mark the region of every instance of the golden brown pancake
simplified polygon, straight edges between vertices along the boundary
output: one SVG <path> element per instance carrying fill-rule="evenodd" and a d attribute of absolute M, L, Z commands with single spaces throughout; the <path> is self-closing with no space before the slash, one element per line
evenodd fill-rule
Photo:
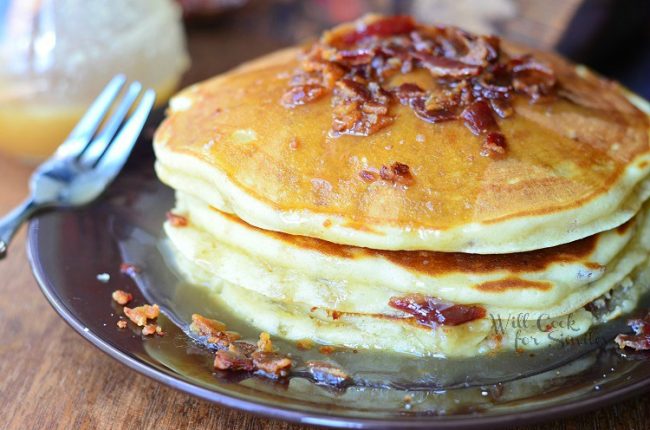
<path fill-rule="evenodd" d="M 650 121 L 648 104 L 619 86 L 553 54 L 532 51 L 494 37 L 473 35 L 456 28 L 423 26 L 406 17 L 368 17 L 327 32 L 312 45 L 277 52 L 186 89 L 172 99 L 168 116 L 155 134 L 156 170 L 161 180 L 177 190 L 176 208 L 165 226 L 173 263 L 191 282 L 212 288 L 223 308 L 261 329 L 289 339 L 311 338 L 320 343 L 430 355 L 465 356 L 518 348 L 519 336 L 539 339 L 526 348 L 539 348 L 586 333 L 589 328 L 631 311 L 649 285 L 650 218 L 643 204 L 650 196 Z M 520 333 L 519 327 L 496 328 L 524 314 L 533 322 Z"/>
<path fill-rule="evenodd" d="M 162 180 L 177 189 L 189 192 L 251 224 L 270 230 L 315 237 L 333 242 L 380 249 L 419 249 L 484 253 L 505 253 L 536 249 L 569 242 L 618 226 L 632 217 L 648 194 L 643 182 L 650 170 L 649 116 L 641 110 L 644 103 L 617 85 L 551 54 L 534 53 L 552 68 L 558 80 L 558 95 L 550 101 L 535 103 L 520 95 L 513 96 L 514 115 L 496 121 L 507 142 L 507 154 L 498 158 L 481 156 L 482 137 L 472 134 L 461 120 L 432 124 L 419 118 L 408 105 L 392 103 L 393 123 L 367 136 L 332 134 L 332 95 L 290 109 L 280 103 L 300 62 L 298 49 L 289 49 L 258 59 L 235 70 L 184 90 L 172 100 L 169 115 L 156 134 L 157 171 Z M 415 181 L 405 185 L 381 179 L 369 183 L 359 176 L 362 171 L 374 172 L 398 162 L 408 166 Z M 430 90 L 438 85 L 426 70 L 419 69 L 389 78 L 388 88 L 408 81 Z M 504 55 L 516 56 L 523 49 L 502 43 Z"/>
<path fill-rule="evenodd" d="M 169 221 L 165 226 L 173 262 L 191 282 L 210 287 L 228 311 L 275 335 L 297 340 L 305 338 L 356 348 L 375 348 L 419 354 L 469 355 L 516 347 L 517 328 L 495 332 L 494 321 L 525 315 L 532 322 L 525 328 L 526 336 L 539 338 L 540 344 L 528 345 L 532 349 L 554 344 L 552 337 L 581 335 L 592 325 L 604 322 L 632 309 L 648 285 L 645 273 L 650 247 L 650 221 L 645 210 L 624 226 L 567 244 L 544 249 L 506 255 L 485 255 L 420 251 L 385 251 L 334 244 L 317 239 L 268 231 L 248 225 L 232 215 L 225 214 L 186 194 L 179 193 L 174 213 L 185 220 L 179 226 Z M 421 312 L 429 315 L 427 301 L 457 309 L 450 318 L 460 314 L 463 319 L 449 324 L 449 320 L 421 319 Z M 568 319 L 577 321 L 574 326 L 546 335 L 546 327 Z M 606 311 L 592 314 L 594 303 L 601 298 L 606 302 Z M 414 313 L 399 305 L 400 301 L 414 306 Z M 611 291 L 616 291 L 617 304 L 613 304 Z"/>
<path fill-rule="evenodd" d="M 346 312 L 396 313 L 389 303 L 390 298 L 416 293 L 457 304 L 485 306 L 489 311 L 507 309 L 523 312 L 544 312 L 555 316 L 565 314 L 583 306 L 611 289 L 639 265 L 647 261 L 649 245 L 645 242 L 650 222 L 644 212 L 623 229 L 614 229 L 570 243 L 544 249 L 504 255 L 486 255 L 424 251 L 385 251 L 334 244 L 318 239 L 272 232 L 251 226 L 230 215 L 225 214 L 186 194 L 179 193 L 174 211 L 187 217 L 188 225 L 177 228 L 166 227 L 167 234 L 180 253 L 217 277 L 273 297 Z"/>

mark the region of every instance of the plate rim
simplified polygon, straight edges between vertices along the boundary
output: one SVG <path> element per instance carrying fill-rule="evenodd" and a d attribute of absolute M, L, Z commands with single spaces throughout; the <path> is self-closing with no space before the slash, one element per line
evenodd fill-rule
<path fill-rule="evenodd" d="M 216 404 L 249 413 L 258 416 L 289 421 L 294 423 L 335 428 L 385 429 L 424 428 L 450 429 L 473 428 L 490 428 L 539 423 L 575 415 L 604 407 L 650 390 L 650 378 L 639 380 L 610 392 L 597 394 L 581 400 L 546 407 L 542 406 L 527 411 L 489 416 L 473 415 L 456 415 L 421 417 L 406 416 L 391 418 L 383 418 L 345 417 L 340 415 L 297 410 L 289 407 L 281 407 L 261 401 L 256 401 L 212 390 L 173 376 L 173 370 L 169 368 L 169 374 L 129 355 L 121 349 L 113 345 L 83 325 L 72 309 L 68 308 L 60 299 L 56 285 L 50 282 L 42 263 L 39 244 L 40 225 L 41 221 L 38 217 L 32 220 L 28 227 L 26 244 L 28 260 L 33 274 L 41 291 L 54 311 L 84 339 L 116 361 L 141 374 L 166 386 Z"/>

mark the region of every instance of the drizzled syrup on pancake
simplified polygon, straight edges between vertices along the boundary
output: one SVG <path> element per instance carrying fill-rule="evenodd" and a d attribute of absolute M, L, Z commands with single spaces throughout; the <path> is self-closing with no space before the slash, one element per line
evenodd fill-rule
<path fill-rule="evenodd" d="M 473 134 L 484 137 L 481 156 L 505 154 L 506 142 L 496 118 L 507 118 L 513 114 L 511 102 L 515 95 L 524 96 L 532 103 L 554 99 L 558 81 L 552 68 L 532 55 L 508 56 L 500 48 L 500 40 L 494 36 L 475 35 L 453 27 L 436 27 L 420 25 L 408 16 L 382 17 L 374 16 L 357 21 L 354 26 L 342 25 L 327 33 L 302 56 L 300 67 L 290 80 L 290 87 L 281 99 L 283 105 L 290 108 L 310 103 L 332 92 L 333 111 L 332 130 L 333 134 L 370 135 L 391 124 L 395 117 L 390 111 L 392 103 L 396 100 L 411 108 L 420 119 L 430 123 L 436 123 L 461 119 Z M 399 74 L 407 74 L 416 69 L 428 71 L 437 84 L 435 88 L 425 90 L 414 82 L 407 82 L 392 88 L 388 85 L 391 78 Z"/>

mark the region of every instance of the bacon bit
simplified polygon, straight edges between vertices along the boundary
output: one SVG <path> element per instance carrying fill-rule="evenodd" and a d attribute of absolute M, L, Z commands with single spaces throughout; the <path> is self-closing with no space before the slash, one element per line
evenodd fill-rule
<path fill-rule="evenodd" d="M 206 341 L 208 344 L 212 344 L 224 349 L 229 347 L 232 343 L 242 338 L 237 332 L 229 331 L 224 332 L 219 332 L 209 337 Z"/>
<path fill-rule="evenodd" d="M 343 43 L 349 45 L 373 36 L 378 37 L 385 37 L 409 33 L 415 29 L 415 23 L 411 16 L 395 16 L 393 17 L 380 19 L 365 25 L 360 26 L 356 31 L 341 35 L 340 40 Z M 330 42 L 336 42 L 336 39 Z"/>
<path fill-rule="evenodd" d="M 112 299 L 120 305 L 125 305 L 132 301 L 133 297 L 133 295 L 122 290 L 115 290 L 112 294 Z"/>
<path fill-rule="evenodd" d="M 421 52 L 417 52 L 412 55 L 421 62 L 419 63 L 430 72 L 435 77 L 440 77 L 458 79 L 468 78 L 479 75 L 482 71 L 481 67 L 470 65 L 457 60 L 428 54 Z"/>
<path fill-rule="evenodd" d="M 289 376 L 288 375 L 293 363 L 291 359 L 274 352 L 255 351 L 252 355 L 253 364 L 257 370 L 270 377 L 276 378 Z"/>
<path fill-rule="evenodd" d="M 634 335 L 620 334 L 615 338 L 615 341 L 622 350 L 627 347 L 639 351 L 643 351 L 650 350 L 650 312 L 642 319 L 634 319 L 628 320 L 628 326 L 630 326 L 634 332 Z"/>
<path fill-rule="evenodd" d="M 401 103 L 408 106 L 416 99 L 422 99 L 426 98 L 427 94 L 423 89 L 416 84 L 412 83 L 404 83 L 400 85 L 400 86 L 393 90 L 393 94 L 398 98 Z"/>
<path fill-rule="evenodd" d="M 124 320 L 121 320 L 117 321 L 117 327 L 121 329 L 125 329 L 127 326 L 127 322 Z"/>
<path fill-rule="evenodd" d="M 247 356 L 251 356 L 256 350 L 257 352 L 257 345 L 249 342 L 239 341 L 233 343 L 234 347 Z"/>
<path fill-rule="evenodd" d="M 551 67 L 530 55 L 512 58 L 502 53 L 499 38 L 492 36 L 477 36 L 453 27 L 433 27 L 416 24 L 411 17 L 372 17 L 357 21 L 356 30 L 344 25 L 326 33 L 304 56 L 300 68 L 290 80 L 290 88 L 281 100 L 284 105 L 291 108 L 322 97 L 332 91 L 333 117 L 332 129 L 336 134 L 369 135 L 392 123 L 393 117 L 388 113 L 394 100 L 382 85 L 389 83 L 389 78 L 398 73 L 406 74 L 417 68 L 427 70 L 437 82 L 435 89 L 426 91 L 412 83 L 404 83 L 391 92 L 403 104 L 409 106 L 420 119 L 432 123 L 462 119 L 476 135 L 500 131 L 492 113 L 504 119 L 514 114 L 510 101 L 515 94 L 523 95 L 533 102 L 551 99 L 557 92 L 557 79 Z M 483 147 L 485 154 L 505 153 L 506 143 L 502 134 L 497 141 L 491 136 Z M 360 176 L 364 181 L 373 182 L 372 174 L 361 172 Z"/>
<path fill-rule="evenodd" d="M 301 350 L 309 350 L 313 348 L 314 344 L 313 340 L 307 339 L 301 339 L 303 340 L 298 340 L 296 343 L 296 347 Z"/>
<path fill-rule="evenodd" d="M 120 266 L 120 271 L 121 273 L 132 277 L 141 272 L 141 268 L 135 264 L 123 262 Z"/>
<path fill-rule="evenodd" d="M 225 324 L 219 321 L 212 319 L 206 318 L 199 314 L 192 314 L 192 322 L 189 327 L 190 331 L 199 336 L 204 336 L 213 337 L 218 336 L 225 332 L 227 328 Z"/>
<path fill-rule="evenodd" d="M 496 130 L 498 126 L 492 114 L 492 110 L 485 100 L 479 100 L 474 102 L 464 109 L 460 116 L 465 120 L 465 124 L 474 135 L 481 135 Z"/>
<path fill-rule="evenodd" d="M 342 313 L 338 311 L 334 310 L 332 311 L 331 312 L 331 316 L 333 320 L 337 320 L 341 317 Z"/>
<path fill-rule="evenodd" d="M 253 371 L 254 367 L 253 360 L 241 351 L 235 344 L 231 344 L 227 350 L 218 350 L 215 355 L 214 365 L 215 369 L 223 370 L 244 371 Z"/>
<path fill-rule="evenodd" d="M 282 96 L 281 103 L 286 107 L 293 107 L 301 105 L 317 100 L 326 94 L 325 88 L 319 85 L 302 85 L 293 87 Z"/>
<path fill-rule="evenodd" d="M 502 133 L 498 132 L 489 132 L 485 137 L 484 142 L 482 146 L 482 150 L 480 154 L 483 156 L 494 156 L 501 155 L 505 154 L 506 150 L 506 140 Z"/>
<path fill-rule="evenodd" d="M 319 347 L 319 351 L 320 353 L 325 355 L 329 355 L 335 352 L 335 348 L 331 346 L 327 345 Z"/>
<path fill-rule="evenodd" d="M 159 315 L 160 312 L 159 307 L 157 304 L 151 305 L 146 304 L 135 308 L 124 307 L 123 310 L 125 314 L 132 322 L 141 327 L 146 325 L 148 319 L 156 319 Z"/>
<path fill-rule="evenodd" d="M 513 73 L 512 82 L 513 88 L 517 91 L 528 95 L 533 103 L 550 96 L 555 89 L 557 80 L 552 69 L 547 65 L 538 61 L 530 55 L 526 55 L 512 60 L 509 65 Z"/>
<path fill-rule="evenodd" d="M 260 334 L 260 340 L 257 346 L 246 342 L 235 342 L 230 344 L 227 349 L 218 350 L 215 355 L 214 368 L 221 370 L 246 371 L 257 371 L 269 377 L 276 378 L 288 376 L 290 369 L 293 364 L 291 359 L 275 352 L 274 353 L 269 334 L 264 332 Z"/>
<path fill-rule="evenodd" d="M 155 334 L 157 331 L 158 326 L 155 324 L 148 324 L 143 327 L 142 332 L 143 335 L 148 336 Z"/>
<path fill-rule="evenodd" d="M 379 179 L 379 177 L 378 173 L 368 170 L 361 170 L 359 173 L 359 177 L 365 182 L 370 183 L 374 182 Z"/>
<path fill-rule="evenodd" d="M 495 113 L 501 118 L 505 119 L 513 115 L 514 111 L 510 103 L 509 99 L 490 99 L 490 106 Z"/>
<path fill-rule="evenodd" d="M 484 318 L 486 313 L 485 309 L 479 306 L 457 305 L 445 302 L 433 297 L 427 296 L 420 294 L 414 294 L 402 297 L 392 297 L 389 301 L 389 306 L 407 313 L 414 316 L 418 323 L 426 326 L 433 327 L 444 325 L 451 326 L 455 326 L 478 319 Z"/>
<path fill-rule="evenodd" d="M 289 142 L 289 146 L 291 150 L 297 150 L 299 146 L 299 142 L 298 138 L 294 137 L 292 138 L 291 138 Z"/>
<path fill-rule="evenodd" d="M 259 340 L 257 344 L 257 350 L 261 352 L 268 353 L 274 352 L 274 349 L 269 333 L 265 332 L 261 332 L 259 336 Z"/>
<path fill-rule="evenodd" d="M 169 211 L 166 213 L 166 217 L 170 224 L 174 227 L 184 227 L 188 225 L 188 221 L 187 217 L 180 215 L 172 213 L 174 212 Z"/>
<path fill-rule="evenodd" d="M 390 167 L 383 165 L 380 170 L 379 176 L 386 181 L 392 182 L 393 184 L 412 185 L 414 181 L 414 178 L 410 171 L 409 166 L 403 163 L 395 162 Z"/>
<path fill-rule="evenodd" d="M 306 363 L 308 370 L 316 382 L 319 383 L 339 387 L 349 384 L 351 380 L 350 376 L 345 371 L 331 363 L 323 361 L 308 361 Z"/>
<path fill-rule="evenodd" d="M 383 90 L 378 84 L 373 82 L 361 83 L 351 79 L 342 79 L 336 83 L 334 90 L 332 101 L 334 115 L 332 130 L 339 134 L 346 134 L 364 136 L 372 134 L 391 123 L 394 119 L 388 113 L 388 107 L 390 100 L 390 94 Z"/>

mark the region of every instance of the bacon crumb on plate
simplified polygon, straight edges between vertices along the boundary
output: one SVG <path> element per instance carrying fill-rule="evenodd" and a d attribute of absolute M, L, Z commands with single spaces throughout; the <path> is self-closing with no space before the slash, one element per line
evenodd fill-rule
<path fill-rule="evenodd" d="M 141 327 L 145 326 L 147 324 L 147 320 L 153 320 L 159 316 L 159 308 L 157 304 L 151 305 L 146 304 L 135 308 L 130 308 L 125 306 L 123 309 L 125 314 L 132 322 Z"/>
<path fill-rule="evenodd" d="M 206 342 L 211 345 L 215 345 L 220 348 L 224 349 L 228 348 L 230 344 L 242 338 L 241 337 L 238 332 L 228 331 L 219 332 L 209 337 Z"/>
<path fill-rule="evenodd" d="M 150 336 L 156 334 L 160 336 L 164 336 L 164 333 L 159 325 L 155 324 L 147 324 L 142 330 L 142 334 L 146 336 Z"/>
<path fill-rule="evenodd" d="M 269 352 L 274 352 L 274 349 L 269 333 L 265 332 L 261 332 L 259 336 L 259 342 L 258 340 L 257 347 L 258 351 L 271 353 Z"/>
<path fill-rule="evenodd" d="M 156 327 L 158 327 L 154 324 L 148 324 L 144 326 L 142 330 L 142 334 L 146 336 L 153 335 L 156 331 Z"/>
<path fill-rule="evenodd" d="M 330 362 L 313 360 L 306 363 L 309 372 L 317 383 L 340 387 L 352 381 L 351 378 L 344 370 Z"/>
<path fill-rule="evenodd" d="M 246 342 L 231 342 L 227 349 L 221 349 L 215 352 L 214 368 L 220 370 L 258 372 L 265 376 L 272 378 L 279 378 L 288 376 L 289 371 L 293 364 L 293 362 L 288 356 L 275 352 L 269 334 L 265 332 L 261 332 L 257 345 Z"/>
<path fill-rule="evenodd" d="M 217 336 L 221 333 L 226 331 L 227 329 L 225 324 L 217 320 L 207 318 L 199 314 L 192 314 L 192 322 L 189 327 L 190 331 L 199 336 L 205 336 L 212 337 Z"/>
<path fill-rule="evenodd" d="M 231 344 L 228 350 L 218 350 L 215 355 L 214 365 L 215 369 L 222 370 L 245 371 L 250 371 L 254 370 L 253 360 L 238 348 L 235 344 Z"/>
<path fill-rule="evenodd" d="M 133 297 L 132 294 L 126 292 L 122 290 L 115 290 L 112 294 L 112 299 L 120 305 L 125 305 L 132 301 Z"/>
<path fill-rule="evenodd" d="M 639 351 L 645 351 L 650 350 L 650 311 L 643 319 L 634 319 L 628 320 L 628 326 L 630 326 L 634 332 L 634 335 L 624 334 L 620 334 L 614 339 L 621 349 L 630 348 Z"/>
<path fill-rule="evenodd" d="M 261 372 L 266 375 L 275 378 L 288 376 L 288 375 L 293 363 L 291 359 L 278 353 L 272 352 L 257 351 L 252 354 L 252 359 L 256 370 Z"/>

